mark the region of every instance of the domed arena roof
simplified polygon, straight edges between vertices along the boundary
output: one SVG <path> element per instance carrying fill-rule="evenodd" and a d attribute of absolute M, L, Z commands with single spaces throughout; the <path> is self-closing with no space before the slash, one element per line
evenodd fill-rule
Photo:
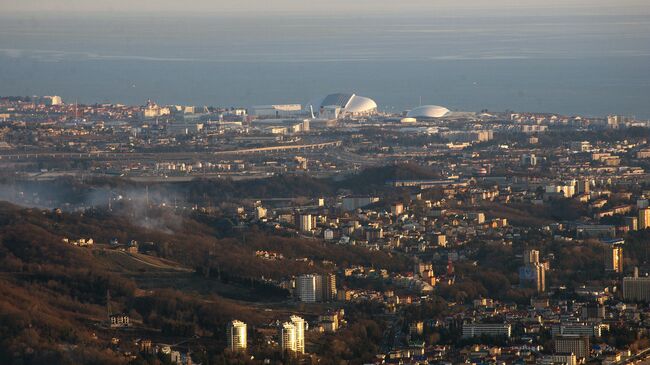
<path fill-rule="evenodd" d="M 327 95 L 326 96 L 314 99 L 305 106 L 308 108 L 313 108 L 314 112 L 318 112 L 321 108 L 334 107 L 340 107 L 340 115 L 365 115 L 373 113 L 377 110 L 377 105 L 375 101 L 369 98 L 349 93 L 336 93 Z"/>
<path fill-rule="evenodd" d="M 411 110 L 407 113 L 407 117 L 414 118 L 440 118 L 446 116 L 451 111 L 445 107 L 434 105 L 423 105 L 425 106 L 420 106 Z"/>

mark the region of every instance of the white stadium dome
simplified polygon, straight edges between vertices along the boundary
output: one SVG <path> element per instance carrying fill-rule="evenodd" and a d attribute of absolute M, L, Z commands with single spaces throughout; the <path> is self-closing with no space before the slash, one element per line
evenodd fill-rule
<path fill-rule="evenodd" d="M 410 118 L 440 118 L 445 116 L 449 114 L 450 110 L 444 107 L 435 105 L 423 105 L 425 106 L 420 106 L 409 111 L 406 116 Z"/>
<path fill-rule="evenodd" d="M 354 94 L 344 93 L 336 93 L 314 99 L 306 105 L 307 109 L 312 108 L 315 113 L 321 113 L 322 109 L 331 107 L 340 108 L 338 115 L 343 116 L 356 116 L 367 115 L 375 113 L 377 109 L 377 105 L 375 101 L 369 98 Z"/>

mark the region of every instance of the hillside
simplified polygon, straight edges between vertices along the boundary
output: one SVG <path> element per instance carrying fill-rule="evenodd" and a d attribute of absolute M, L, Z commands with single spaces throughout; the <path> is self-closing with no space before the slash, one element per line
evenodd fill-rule
<path fill-rule="evenodd" d="M 260 277 L 279 279 L 302 273 L 331 271 L 337 268 L 322 261 L 326 258 L 339 265 L 355 264 L 402 268 L 410 267 L 406 260 L 358 248 L 346 248 L 317 241 L 276 236 L 253 228 L 245 237 L 232 236 L 219 238 L 218 228 L 188 215 L 179 216 L 169 211 L 150 211 L 147 220 L 156 221 L 156 227 L 142 226 L 139 218 L 128 212 L 89 211 L 85 213 L 58 213 L 48 210 L 22 208 L 6 203 L 0 203 L 0 287 L 5 294 L 0 299 L 0 363 L 45 364 L 120 364 L 126 362 L 107 346 L 114 333 L 106 328 L 108 292 L 112 311 L 129 313 L 137 328 L 132 335 L 176 342 L 195 334 L 215 339 L 204 348 L 223 349 L 225 324 L 233 318 L 246 318 L 250 324 L 265 324 L 286 314 L 285 310 L 259 311 L 259 305 L 271 306 L 286 301 L 288 292 L 260 281 Z M 147 254 L 126 252 L 107 245 L 113 237 L 125 243 L 135 239 L 150 248 Z M 72 239 L 93 237 L 95 243 L 92 248 L 78 247 L 62 241 L 64 237 Z M 278 261 L 258 259 L 255 250 L 267 250 L 281 253 L 285 259 Z"/>

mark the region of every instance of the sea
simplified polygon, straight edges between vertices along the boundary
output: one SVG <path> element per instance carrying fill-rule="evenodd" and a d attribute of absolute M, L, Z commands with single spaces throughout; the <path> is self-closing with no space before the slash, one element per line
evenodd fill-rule
<path fill-rule="evenodd" d="M 36 14 L 0 15 L 0 95 L 61 95 L 66 102 L 144 104 L 148 99 L 163 104 L 204 105 L 242 107 L 264 104 L 305 103 L 317 96 L 335 92 L 351 92 L 374 99 L 382 111 L 399 112 L 424 104 L 441 105 L 456 111 L 496 111 L 543 112 L 600 117 L 613 114 L 650 120 L 650 18 L 646 15 L 578 14 L 512 15 L 488 14 L 344 14 L 323 16 L 308 14 L 117 14 Z"/>

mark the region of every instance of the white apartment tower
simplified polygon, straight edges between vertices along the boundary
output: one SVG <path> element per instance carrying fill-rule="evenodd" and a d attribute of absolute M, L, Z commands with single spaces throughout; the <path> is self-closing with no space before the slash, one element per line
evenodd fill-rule
<path fill-rule="evenodd" d="M 234 352 L 245 351 L 247 347 L 247 327 L 246 323 L 237 320 L 233 320 L 233 321 L 229 323 L 227 330 L 228 344 L 229 349 Z"/>
<path fill-rule="evenodd" d="M 305 353 L 305 343 L 304 338 L 305 326 L 305 322 L 303 318 L 294 315 L 290 317 L 290 322 L 286 322 L 282 325 L 281 334 L 281 347 L 283 352 L 286 351 L 298 355 Z"/>
<path fill-rule="evenodd" d="M 301 354 L 305 354 L 305 342 L 304 338 L 305 326 L 305 322 L 303 318 L 295 315 L 290 317 L 291 323 L 294 325 L 295 331 L 296 353 Z"/>
<path fill-rule="evenodd" d="M 293 323 L 289 322 L 285 322 L 282 326 L 281 333 L 281 348 L 283 352 L 287 352 L 294 353 L 297 351 L 296 334 L 296 329 Z"/>

